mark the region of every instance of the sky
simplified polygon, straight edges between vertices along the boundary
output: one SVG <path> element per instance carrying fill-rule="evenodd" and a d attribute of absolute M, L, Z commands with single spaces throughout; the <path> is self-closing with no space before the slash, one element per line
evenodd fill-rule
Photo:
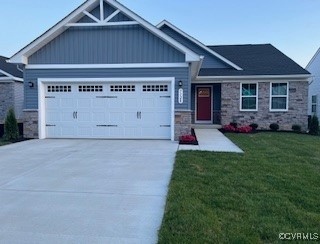
<path fill-rule="evenodd" d="M 117 0 L 148 21 L 155 25 L 165 19 L 169 21 L 190 35 L 207 45 L 248 44 L 259 44 L 270 43 L 287 55 L 303 67 L 305 67 L 320 46 L 320 0 Z M 1 16 L 0 27 L 0 55 L 9 57 L 34 40 L 84 2 L 83 0 L 1 0 L 0 5 Z"/>

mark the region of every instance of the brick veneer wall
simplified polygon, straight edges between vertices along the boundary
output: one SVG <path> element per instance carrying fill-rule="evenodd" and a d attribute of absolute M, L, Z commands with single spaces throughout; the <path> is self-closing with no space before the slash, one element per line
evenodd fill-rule
<path fill-rule="evenodd" d="M 270 104 L 270 82 L 260 82 L 258 85 L 258 112 L 250 112 L 240 111 L 240 83 L 238 82 L 222 83 L 221 106 L 221 122 L 223 126 L 232 122 L 236 122 L 240 125 L 248 125 L 252 123 L 257 123 L 260 129 L 269 129 L 269 125 L 272 123 L 279 123 L 280 129 L 287 130 L 291 130 L 292 125 L 295 124 L 301 125 L 303 131 L 307 130 L 307 124 L 308 82 L 306 81 L 294 81 L 289 83 L 289 106 L 287 112 L 270 112 L 269 108 Z"/>
<path fill-rule="evenodd" d="M 38 131 L 38 111 L 34 110 L 26 110 L 22 113 L 24 113 L 24 135 L 25 138 L 39 138 Z"/>
<path fill-rule="evenodd" d="M 175 114 L 175 140 L 179 140 L 179 136 L 189 134 L 191 133 L 192 112 L 190 111 L 176 111 Z"/>

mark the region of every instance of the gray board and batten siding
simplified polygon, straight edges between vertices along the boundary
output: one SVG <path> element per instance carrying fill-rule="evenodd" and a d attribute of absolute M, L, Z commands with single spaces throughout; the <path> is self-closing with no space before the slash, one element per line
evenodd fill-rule
<path fill-rule="evenodd" d="M 191 89 L 190 85 L 191 83 L 190 68 L 186 67 L 182 68 L 148 68 L 114 69 L 26 69 L 24 73 L 25 87 L 25 109 L 38 109 L 38 89 L 37 82 L 38 78 L 66 78 L 64 79 L 73 78 L 121 78 L 125 77 L 129 78 L 160 77 L 175 77 L 175 110 L 190 110 L 191 102 L 189 100 L 191 93 Z M 180 79 L 183 83 L 184 97 L 183 105 L 178 103 L 178 95 L 179 83 Z M 36 85 L 33 87 L 29 87 L 27 82 L 32 82 Z M 138 78 L 136 82 L 139 82 Z"/>
<path fill-rule="evenodd" d="M 166 25 L 164 25 L 159 29 L 183 45 L 196 53 L 205 57 L 202 64 L 202 68 L 230 68 L 230 66 L 222 61 L 216 57 L 215 57 L 210 53 L 196 44 L 185 37 L 178 33 L 174 30 Z"/>
<path fill-rule="evenodd" d="M 134 25 L 130 26 L 113 26 L 91 27 L 72 27 L 67 30 L 29 57 L 29 64 L 104 64 L 139 63 L 178 63 L 185 62 L 185 54 L 171 46 L 139 25 Z"/>

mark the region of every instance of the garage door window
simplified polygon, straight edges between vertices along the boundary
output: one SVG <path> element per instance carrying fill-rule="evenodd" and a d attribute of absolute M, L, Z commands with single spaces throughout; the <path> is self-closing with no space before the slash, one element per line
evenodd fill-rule
<path fill-rule="evenodd" d="M 52 92 L 71 92 L 71 86 L 48 86 L 47 88 L 47 92 L 51 93 Z"/>
<path fill-rule="evenodd" d="M 143 85 L 143 92 L 167 92 L 168 90 L 168 85 Z"/>
<path fill-rule="evenodd" d="M 111 85 L 110 87 L 110 91 L 113 92 L 135 92 L 135 85 Z"/>
<path fill-rule="evenodd" d="M 103 92 L 103 86 L 101 85 L 87 85 L 83 86 L 79 86 L 79 92 Z"/>

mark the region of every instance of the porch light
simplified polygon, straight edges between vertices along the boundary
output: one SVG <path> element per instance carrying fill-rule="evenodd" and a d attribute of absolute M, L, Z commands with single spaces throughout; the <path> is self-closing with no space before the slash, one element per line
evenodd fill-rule
<path fill-rule="evenodd" d="M 31 88 L 34 87 L 34 83 L 32 82 L 28 82 L 28 86 Z"/>
<path fill-rule="evenodd" d="M 183 83 L 180 79 L 179 83 L 179 87 L 182 87 L 183 85 Z"/>

